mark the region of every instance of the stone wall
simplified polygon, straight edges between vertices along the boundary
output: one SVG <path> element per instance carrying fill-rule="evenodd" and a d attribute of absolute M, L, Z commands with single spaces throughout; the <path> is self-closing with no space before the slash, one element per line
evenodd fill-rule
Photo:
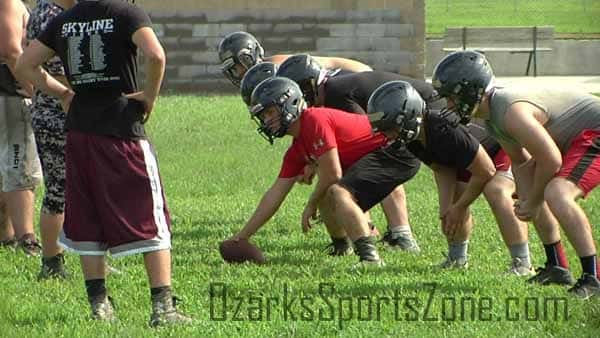
<path fill-rule="evenodd" d="M 221 38 L 228 33 L 240 30 L 248 31 L 256 36 L 263 45 L 267 55 L 282 53 L 289 54 L 307 52 L 314 55 L 348 57 L 367 63 L 375 69 L 396 72 L 422 78 L 424 73 L 424 0 L 419 0 L 399 1 L 369 1 L 380 4 L 381 8 L 363 8 L 367 1 L 309 1 L 300 9 L 286 9 L 281 6 L 265 7 L 259 4 L 248 9 L 215 9 L 195 10 L 191 7 L 168 10 L 150 6 L 150 14 L 156 31 L 167 52 L 167 73 L 164 85 L 165 90 L 189 92 L 230 92 L 236 89 L 221 75 L 216 48 Z M 188 3 L 184 1 L 176 5 L 182 6 Z M 144 1 L 137 2 L 145 8 Z M 344 9 L 331 9 L 336 6 Z M 246 3 L 253 1 L 236 1 Z"/>

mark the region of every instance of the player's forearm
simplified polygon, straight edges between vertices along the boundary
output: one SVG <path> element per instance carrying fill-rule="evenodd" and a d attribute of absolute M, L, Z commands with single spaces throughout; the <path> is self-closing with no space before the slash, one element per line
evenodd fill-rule
<path fill-rule="evenodd" d="M 327 191 L 331 186 L 339 181 L 339 177 L 333 176 L 319 176 L 318 181 L 309 199 L 308 203 L 313 204 L 311 205 L 317 206 L 325 195 Z"/>
<path fill-rule="evenodd" d="M 550 180 L 554 177 L 556 173 L 560 168 L 560 166 L 550 164 L 546 165 L 541 166 L 536 164 L 532 187 L 528 198 L 532 203 L 537 204 L 544 202 L 544 191 L 546 186 Z"/>
<path fill-rule="evenodd" d="M 457 202 L 456 200 L 455 206 L 466 209 L 473 203 L 482 192 L 485 186 L 492 177 L 486 176 L 472 176 L 469 181 L 464 191 L 461 195 Z"/>
<path fill-rule="evenodd" d="M 448 171 L 442 169 L 436 168 L 434 172 L 435 179 L 438 190 L 439 206 L 440 214 L 446 211 L 453 202 L 455 193 L 456 180 L 454 172 Z"/>
<path fill-rule="evenodd" d="M 144 92 L 147 97 L 154 98 L 158 97 L 164 74 L 166 61 L 164 54 L 158 53 L 146 57 L 146 64 L 145 68 L 146 72 L 145 81 Z"/>
<path fill-rule="evenodd" d="M 34 87 L 49 95 L 53 96 L 57 98 L 62 98 L 67 92 L 71 92 L 69 88 L 51 76 L 40 66 L 35 67 L 27 64 L 18 63 L 16 69 L 16 74 L 17 80 L 22 83 L 26 83 L 31 82 Z"/>
<path fill-rule="evenodd" d="M 254 213 L 244 227 L 239 233 L 240 237 L 248 238 L 254 235 L 277 211 L 287 195 L 287 193 L 283 194 L 271 188 L 262 198 Z"/>

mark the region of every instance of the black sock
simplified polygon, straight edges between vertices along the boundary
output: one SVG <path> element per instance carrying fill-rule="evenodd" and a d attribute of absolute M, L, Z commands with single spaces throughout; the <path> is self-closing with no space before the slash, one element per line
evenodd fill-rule
<path fill-rule="evenodd" d="M 154 296 L 163 292 L 170 291 L 171 287 L 168 285 L 166 286 L 164 286 L 152 288 L 150 289 L 151 293 L 151 296 Z"/>
<path fill-rule="evenodd" d="M 568 269 L 569 267 L 565 252 L 563 247 L 560 241 L 549 244 L 544 244 L 544 248 L 547 256 L 547 261 L 550 266 L 559 266 Z"/>
<path fill-rule="evenodd" d="M 593 255 L 584 257 L 580 257 L 580 259 L 582 267 L 583 272 L 591 275 L 597 278 L 598 278 L 600 272 L 598 271 L 597 258 L 595 254 Z"/>
<path fill-rule="evenodd" d="M 86 280 L 85 282 L 86 290 L 88 297 L 88 299 L 94 299 L 98 297 L 104 297 L 106 294 L 105 279 L 92 279 L 90 280 Z"/>
<path fill-rule="evenodd" d="M 375 242 L 376 242 L 375 237 L 364 236 L 354 241 L 354 245 L 356 249 L 361 261 L 379 261 L 380 259 L 376 249 Z"/>

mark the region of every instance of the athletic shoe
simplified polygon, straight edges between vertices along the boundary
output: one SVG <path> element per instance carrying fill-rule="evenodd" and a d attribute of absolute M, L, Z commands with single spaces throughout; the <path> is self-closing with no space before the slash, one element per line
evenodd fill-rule
<path fill-rule="evenodd" d="M 584 300 L 591 299 L 589 298 L 600 296 L 600 281 L 594 276 L 585 272 L 580 279 L 578 279 L 574 286 L 567 291 Z"/>
<path fill-rule="evenodd" d="M 527 280 L 528 283 L 534 283 L 542 285 L 556 284 L 559 285 L 571 285 L 575 283 L 575 281 L 571 273 L 568 269 L 556 265 L 552 266 L 547 265 L 536 269 L 536 275 Z"/>
<path fill-rule="evenodd" d="M 532 276 L 536 273 L 534 269 L 531 264 L 527 266 L 519 257 L 514 257 L 511 266 L 508 271 L 509 274 L 514 275 L 521 277 L 526 276 Z"/>
<path fill-rule="evenodd" d="M 468 268 L 468 261 L 466 257 L 461 257 L 454 259 L 450 258 L 449 256 L 444 254 L 446 259 L 439 264 L 438 263 L 438 268 L 443 270 L 450 269 L 464 269 Z"/>
<path fill-rule="evenodd" d="M 26 255 L 35 257 L 40 256 L 41 251 L 42 247 L 36 239 L 34 234 L 24 234 L 18 241 L 18 247 L 22 249 Z"/>
<path fill-rule="evenodd" d="M 113 302 L 111 297 L 104 295 L 91 300 L 90 301 L 91 308 L 92 312 L 92 319 L 96 320 L 109 322 L 113 322 L 117 320 L 117 318 L 114 312 Z"/>
<path fill-rule="evenodd" d="M 65 279 L 69 276 L 65 269 L 65 262 L 63 254 L 60 253 L 56 255 L 51 257 L 42 257 L 41 262 L 42 260 L 41 270 L 37 277 L 38 281 L 52 278 L 61 279 Z"/>
<path fill-rule="evenodd" d="M 385 233 L 381 241 L 388 247 L 399 250 L 403 250 L 409 252 L 418 253 L 420 252 L 420 248 L 414 237 L 410 236 L 405 236 L 399 233 L 395 233 L 389 230 L 385 232 Z"/>
<path fill-rule="evenodd" d="M 149 326 L 154 327 L 177 324 L 191 324 L 193 319 L 176 310 L 176 303 L 178 299 L 172 296 L 171 291 L 164 291 L 156 295 L 152 295 L 152 309 L 153 311 L 150 318 Z"/>
<path fill-rule="evenodd" d="M 325 251 L 329 256 L 340 256 L 353 255 L 354 253 L 351 242 L 349 242 L 346 238 L 340 239 L 336 238 L 332 238 L 332 242 L 326 246 Z"/>

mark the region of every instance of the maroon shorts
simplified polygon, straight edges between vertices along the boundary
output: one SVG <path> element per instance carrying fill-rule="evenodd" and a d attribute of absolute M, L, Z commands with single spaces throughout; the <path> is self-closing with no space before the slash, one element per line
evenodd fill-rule
<path fill-rule="evenodd" d="M 563 177 L 575 183 L 584 193 L 584 197 L 600 183 L 600 130 L 584 130 L 574 138 L 568 150 L 563 156 L 563 160 L 562 167 L 555 177 Z"/>
<path fill-rule="evenodd" d="M 494 155 L 493 159 L 492 159 L 497 173 L 512 179 L 511 166 L 511 161 L 509 157 L 503 149 L 501 149 Z M 470 180 L 471 174 L 468 170 L 464 169 L 465 170 L 457 170 L 457 180 L 460 182 L 467 182 Z"/>
<path fill-rule="evenodd" d="M 136 141 L 88 134 L 72 131 L 67 133 L 66 160 L 65 221 L 59 242 L 65 247 L 83 255 L 104 255 L 107 250 L 114 256 L 170 249 L 170 220 L 164 196 L 156 158 L 149 142 L 145 140 Z"/>

